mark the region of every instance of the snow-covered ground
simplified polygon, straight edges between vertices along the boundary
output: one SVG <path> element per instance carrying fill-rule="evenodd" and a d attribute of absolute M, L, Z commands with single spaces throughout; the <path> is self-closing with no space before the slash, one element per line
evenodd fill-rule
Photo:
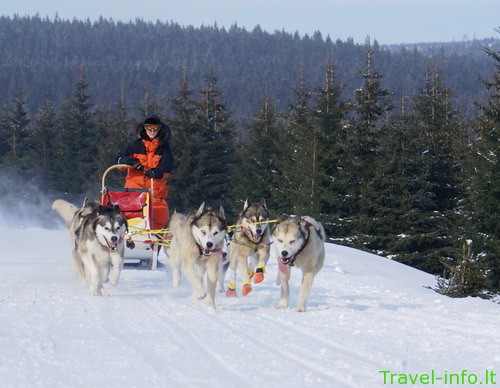
<path fill-rule="evenodd" d="M 315 280 L 306 313 L 296 313 L 293 308 L 300 282 L 299 272 L 292 273 L 291 309 L 284 311 L 275 309 L 281 291 L 274 281 L 277 271 L 275 255 L 271 257 L 266 280 L 245 297 L 227 299 L 222 293 L 216 296 L 217 311 L 207 311 L 203 302 L 195 304 L 190 301 L 190 286 L 184 278 L 179 289 L 172 289 L 168 267 L 155 271 L 125 268 L 116 289 L 111 288 L 112 297 L 92 297 L 73 272 L 67 231 L 30 228 L 14 230 L 3 227 L 0 232 L 0 387 L 217 387 L 288 387 L 377 387 L 402 385 L 419 386 L 466 386 L 476 378 L 484 387 L 500 380 L 495 374 L 500 372 L 500 306 L 490 301 L 472 298 L 451 300 L 427 288 L 436 286 L 434 277 L 388 259 L 328 243 L 325 266 Z M 413 385 L 410 380 L 416 378 L 420 381 Z"/>

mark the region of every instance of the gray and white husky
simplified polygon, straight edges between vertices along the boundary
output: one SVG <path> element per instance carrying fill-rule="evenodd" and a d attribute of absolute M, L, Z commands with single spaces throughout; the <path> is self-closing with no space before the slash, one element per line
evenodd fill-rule
<path fill-rule="evenodd" d="M 309 216 L 288 218 L 280 216 L 273 230 L 272 234 L 273 240 L 278 258 L 279 277 L 281 285 L 281 298 L 277 308 L 284 309 L 288 307 L 289 295 L 289 282 L 291 269 L 296 266 L 302 270 L 303 275 L 300 289 L 296 304 L 296 311 L 301 312 L 306 311 L 306 304 L 309 297 L 313 282 L 315 276 L 323 266 L 325 255 L 325 251 L 324 242 L 326 237 L 322 224 Z"/>
<path fill-rule="evenodd" d="M 178 287 L 181 279 L 181 273 L 184 274 L 193 287 L 193 300 L 206 298 L 208 308 L 215 308 L 215 294 L 220 263 L 222 256 L 227 226 L 223 207 L 216 211 L 206 206 L 204 201 L 197 210 L 189 214 L 174 213 L 170 221 L 169 229 L 172 235 L 170 246 L 169 263 L 172 269 L 172 283 L 174 287 Z M 203 282 L 205 273 L 206 275 L 206 291 Z"/>
<path fill-rule="evenodd" d="M 56 211 L 63 220 L 70 234 L 73 258 L 75 266 L 83 280 L 84 280 L 92 295 L 106 296 L 110 295 L 103 287 L 103 282 L 109 281 L 114 286 L 118 283 L 123 263 L 124 247 L 124 237 L 127 230 L 127 222 L 118 207 L 104 206 L 97 202 L 85 200 L 83 206 L 79 208 L 64 200 L 58 199 L 53 202 L 52 209 Z M 108 280 L 112 265 L 113 270 Z"/>
<path fill-rule="evenodd" d="M 254 283 L 259 283 L 263 281 L 265 268 L 270 256 L 270 242 L 269 213 L 264 199 L 259 203 L 250 203 L 247 199 L 236 223 L 237 225 L 234 231 L 229 248 L 230 266 L 231 270 L 227 293 L 225 294 L 229 297 L 236 297 L 236 276 L 238 267 L 243 283 L 242 293 L 245 295 L 252 291 L 249 277 L 253 276 Z"/>

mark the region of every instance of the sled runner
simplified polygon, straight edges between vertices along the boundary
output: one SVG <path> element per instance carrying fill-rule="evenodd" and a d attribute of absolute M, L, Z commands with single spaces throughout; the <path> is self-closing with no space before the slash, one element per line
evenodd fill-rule
<path fill-rule="evenodd" d="M 118 164 L 109 167 L 104 173 L 102 178 L 101 201 L 103 205 L 118 206 L 128 222 L 128 229 L 126 236 L 125 263 L 138 264 L 146 263 L 151 270 L 156 270 L 158 261 L 158 256 L 161 246 L 170 246 L 169 234 L 167 229 L 154 230 L 151 228 L 153 217 L 153 182 L 151 182 L 151 188 L 139 189 L 141 188 L 119 188 L 106 186 L 106 178 L 109 172 L 116 169 L 127 169 L 133 167 L 123 164 Z"/>

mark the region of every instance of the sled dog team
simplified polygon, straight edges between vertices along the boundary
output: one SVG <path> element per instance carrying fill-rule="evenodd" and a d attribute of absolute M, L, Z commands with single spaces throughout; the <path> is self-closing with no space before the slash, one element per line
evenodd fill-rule
<path fill-rule="evenodd" d="M 226 296 L 238 297 L 236 277 L 238 269 L 242 280 L 241 293 L 245 295 L 252 291 L 251 279 L 256 284 L 264 281 L 271 245 L 275 247 L 278 263 L 278 275 L 281 286 L 281 295 L 277 308 L 284 309 L 288 307 L 290 290 L 289 281 L 292 268 L 296 267 L 302 269 L 302 280 L 296 304 L 296 311 L 305 312 L 314 278 L 323 265 L 325 256 L 324 242 L 326 237 L 323 225 L 311 217 L 280 216 L 271 228 L 268 209 L 264 200 L 260 203 L 249 203 L 247 199 L 233 229 L 229 234 L 223 206 L 215 210 L 202 203 L 197 210 L 187 214 L 173 213 L 168 229 L 172 235 L 168 257 L 174 288 L 179 286 L 183 274 L 193 288 L 192 298 L 196 300 L 205 298 L 208 308 L 215 308 L 215 298 L 217 283 L 220 290 L 224 290 L 224 279 L 226 271 L 230 268 L 230 273 Z M 76 268 L 93 295 L 109 295 L 103 287 L 105 282 L 117 285 L 123 263 L 127 222 L 118 207 L 104 206 L 97 202 L 87 201 L 79 208 L 64 200 L 58 199 L 51 206 L 63 220 L 70 234 L 72 252 Z"/>

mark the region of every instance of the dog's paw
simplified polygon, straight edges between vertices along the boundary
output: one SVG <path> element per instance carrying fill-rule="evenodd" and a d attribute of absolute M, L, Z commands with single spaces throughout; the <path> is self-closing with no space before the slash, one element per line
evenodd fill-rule
<path fill-rule="evenodd" d="M 205 298 L 207 294 L 205 291 L 200 291 L 196 292 L 193 292 L 192 297 L 194 301 L 199 300 Z"/>
<path fill-rule="evenodd" d="M 105 297 L 109 297 L 110 295 L 110 293 L 106 290 L 102 288 L 101 290 L 101 294 L 100 295 Z"/>
<path fill-rule="evenodd" d="M 287 309 L 288 305 L 287 307 L 287 302 L 282 301 L 281 300 L 277 306 L 277 309 L 283 310 Z"/>
<path fill-rule="evenodd" d="M 116 286 L 118 284 L 119 278 L 117 277 L 112 277 L 108 280 L 109 282 L 112 286 Z"/>
<path fill-rule="evenodd" d="M 226 297 L 232 298 L 236 298 L 238 297 L 237 293 L 235 289 L 228 288 L 226 292 Z"/>
<path fill-rule="evenodd" d="M 207 298 L 207 302 L 206 309 L 207 307 L 207 312 L 214 312 L 215 310 L 215 303 L 213 299 L 211 298 Z"/>
<path fill-rule="evenodd" d="M 263 282 L 264 278 L 264 269 L 262 268 L 257 268 L 253 278 L 254 283 L 257 284 Z"/>
<path fill-rule="evenodd" d="M 296 306 L 296 309 L 294 309 L 298 312 L 306 312 L 306 307 L 302 305 L 303 306 Z"/>
<path fill-rule="evenodd" d="M 250 284 L 244 284 L 242 289 L 242 293 L 244 297 L 245 296 L 252 291 L 252 288 Z"/>

